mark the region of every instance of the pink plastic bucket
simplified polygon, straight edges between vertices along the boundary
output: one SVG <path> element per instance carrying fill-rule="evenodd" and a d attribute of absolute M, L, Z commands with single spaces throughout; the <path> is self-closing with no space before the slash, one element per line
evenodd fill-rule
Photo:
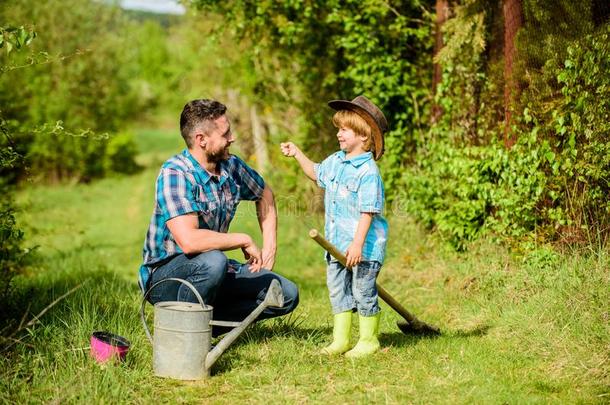
<path fill-rule="evenodd" d="M 103 331 L 95 331 L 91 336 L 90 343 L 91 347 L 90 352 L 91 356 L 99 363 L 103 363 L 114 358 L 115 361 L 123 361 L 130 347 L 130 342 L 126 339 L 118 335 Z"/>

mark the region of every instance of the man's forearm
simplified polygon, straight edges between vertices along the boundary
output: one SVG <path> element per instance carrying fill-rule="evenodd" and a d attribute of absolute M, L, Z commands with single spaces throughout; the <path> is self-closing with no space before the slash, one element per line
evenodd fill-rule
<path fill-rule="evenodd" d="M 197 216 L 192 214 L 171 218 L 167 223 L 168 228 L 178 245 L 185 254 L 194 254 L 214 250 L 229 250 L 248 247 L 253 243 L 252 239 L 249 235 L 241 233 L 223 233 L 205 229 L 199 229 Z"/>
<path fill-rule="evenodd" d="M 189 254 L 194 254 L 214 250 L 227 251 L 246 247 L 252 243 L 252 239 L 249 235 L 242 233 L 224 233 L 201 229 L 193 230 L 189 241 L 178 245 L 180 245 L 184 253 Z"/>
<path fill-rule="evenodd" d="M 277 212 L 273 193 L 269 186 L 265 186 L 262 197 L 256 204 L 257 215 L 263 238 L 263 249 L 271 249 L 275 252 L 277 240 Z"/>

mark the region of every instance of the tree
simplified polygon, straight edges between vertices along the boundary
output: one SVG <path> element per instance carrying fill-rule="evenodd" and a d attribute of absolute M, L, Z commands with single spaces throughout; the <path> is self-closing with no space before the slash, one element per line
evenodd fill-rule
<path fill-rule="evenodd" d="M 293 138 L 311 152 L 314 159 L 321 159 L 337 147 L 329 117 L 333 112 L 325 105 L 328 100 L 339 98 L 352 98 L 359 94 L 364 94 L 378 104 L 388 118 L 391 129 L 386 135 L 386 154 L 381 162 L 388 198 L 392 198 L 405 164 L 411 160 L 421 133 L 429 123 L 429 105 L 431 82 L 430 56 L 433 46 L 431 15 L 429 11 L 435 2 L 418 0 L 386 1 L 290 0 L 253 2 L 234 0 L 221 2 L 210 0 L 195 0 L 194 4 L 207 14 L 216 13 L 225 19 L 225 28 L 239 38 L 250 43 L 249 51 L 243 55 L 252 59 L 257 73 L 254 100 L 270 107 L 284 116 L 276 121 L 298 123 Z M 294 108 L 298 111 L 299 120 L 294 120 Z"/>
<path fill-rule="evenodd" d="M 435 8 L 436 13 L 435 32 L 435 38 L 433 60 L 438 54 L 443 46 L 443 40 L 442 31 L 443 25 L 449 16 L 449 5 L 447 0 L 437 0 Z M 436 60 L 433 64 L 432 95 L 435 96 L 437 88 L 441 81 L 442 77 L 442 65 Z M 435 102 L 434 103 L 431 116 L 432 122 L 436 122 L 442 113 L 441 107 Z"/>
<path fill-rule="evenodd" d="M 516 54 L 516 41 L 517 33 L 523 24 L 521 0 L 503 0 L 504 31 L 504 78 L 505 82 L 504 86 L 505 136 L 504 142 L 506 147 L 509 148 L 515 143 L 515 139 L 510 130 L 512 111 L 514 96 L 519 90 L 517 85 L 518 81 L 513 79 L 513 67 Z"/>

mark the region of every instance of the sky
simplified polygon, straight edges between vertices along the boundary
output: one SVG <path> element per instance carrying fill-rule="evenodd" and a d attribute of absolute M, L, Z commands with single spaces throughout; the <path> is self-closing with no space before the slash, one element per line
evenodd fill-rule
<path fill-rule="evenodd" d="M 180 5 L 177 0 L 121 0 L 120 4 L 122 8 L 129 9 L 142 10 L 156 13 L 165 14 L 184 14 L 185 10 L 184 6 Z"/>

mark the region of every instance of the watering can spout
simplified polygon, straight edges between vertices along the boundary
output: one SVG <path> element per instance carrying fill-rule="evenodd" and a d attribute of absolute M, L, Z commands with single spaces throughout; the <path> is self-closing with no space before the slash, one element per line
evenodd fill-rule
<path fill-rule="evenodd" d="M 282 289 L 278 280 L 273 279 L 270 284 L 263 302 L 247 317 L 235 327 L 207 354 L 205 362 L 205 369 L 209 371 L 213 365 L 220 356 L 241 334 L 267 307 L 282 307 L 284 304 L 284 298 Z M 225 323 L 218 321 L 210 321 L 210 325 L 221 325 Z"/>

